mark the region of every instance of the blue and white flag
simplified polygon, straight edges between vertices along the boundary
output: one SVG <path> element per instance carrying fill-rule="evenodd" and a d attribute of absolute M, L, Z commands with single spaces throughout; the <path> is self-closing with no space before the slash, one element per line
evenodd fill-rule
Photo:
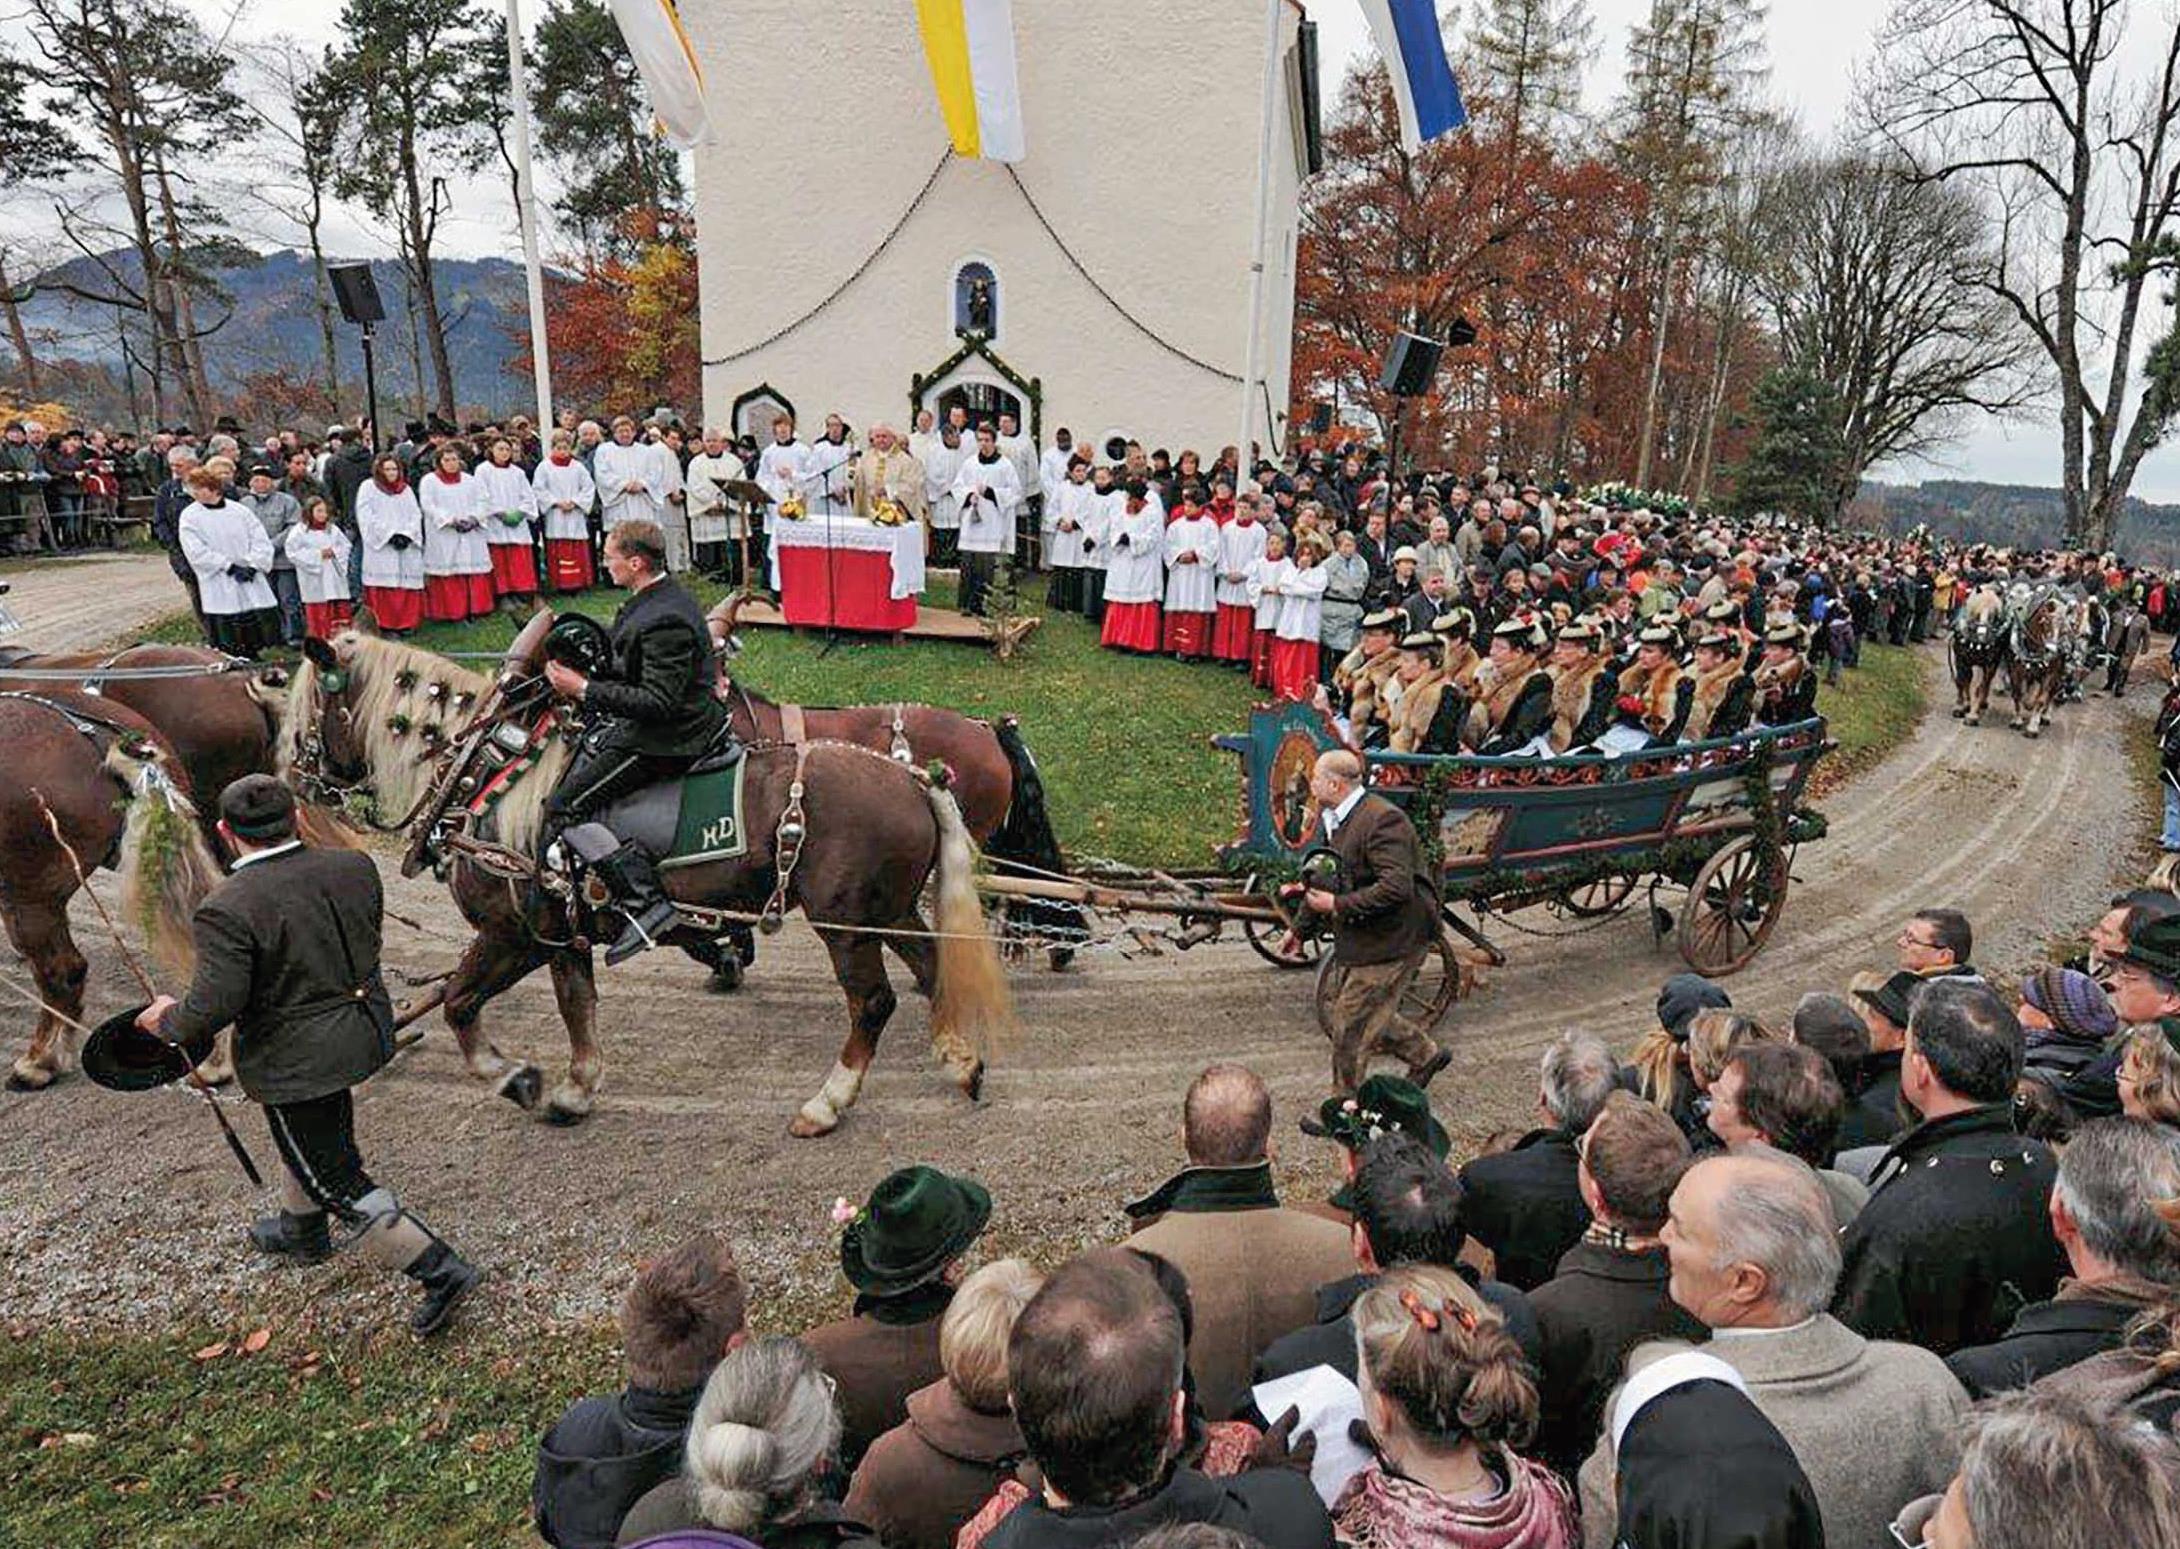
<path fill-rule="evenodd" d="M 1434 0 L 1358 0 L 1387 65 L 1400 117 L 1404 149 L 1412 155 L 1424 144 L 1465 125 L 1468 116 L 1450 66 Z"/>

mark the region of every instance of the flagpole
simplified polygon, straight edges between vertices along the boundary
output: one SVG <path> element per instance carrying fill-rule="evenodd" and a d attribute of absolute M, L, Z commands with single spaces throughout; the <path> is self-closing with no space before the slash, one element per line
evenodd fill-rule
<path fill-rule="evenodd" d="M 531 158 L 530 106 L 528 101 L 519 0 L 506 0 L 510 85 L 514 111 L 514 152 L 517 210 L 525 262 L 533 366 L 538 409 L 537 428 L 541 441 L 550 439 L 554 423 L 543 277 L 539 255 Z"/>
<path fill-rule="evenodd" d="M 1260 130 L 1250 272 L 1248 327 L 1245 350 L 1246 366 L 1241 388 L 1240 430 L 1237 441 L 1236 493 L 1251 471 L 1252 424 L 1258 384 L 1263 374 L 1263 313 L 1268 222 L 1272 176 L 1273 120 L 1279 71 L 1280 24 L 1285 0 L 1267 0 L 1266 38 L 1260 113 Z M 1266 424 L 1265 451 L 1272 451 L 1269 416 Z"/>

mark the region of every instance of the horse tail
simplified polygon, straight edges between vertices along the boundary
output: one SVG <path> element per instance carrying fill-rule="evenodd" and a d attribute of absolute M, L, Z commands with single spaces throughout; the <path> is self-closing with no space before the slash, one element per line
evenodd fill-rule
<path fill-rule="evenodd" d="M 186 980 L 196 966 L 191 920 L 199 903 L 220 880 L 221 868 L 205 843 L 194 804 L 186 794 L 170 754 L 155 745 L 123 741 L 110 748 L 103 759 L 105 769 L 124 784 L 131 794 L 122 838 L 120 871 L 124 905 L 144 934 L 156 962 L 173 977 Z"/>
<path fill-rule="evenodd" d="M 1003 821 L 986 842 L 985 854 L 999 874 L 1050 877 L 1064 871 L 1064 858 L 1050 821 L 1044 789 L 1034 759 L 1014 717 L 1004 715 L 990 725 L 1010 769 L 1011 796 Z M 1015 899 L 1008 902 L 1009 916 L 1027 928 L 1049 935 L 1083 937 L 1088 935 L 1086 915 L 1080 905 L 1056 901 Z"/>
<path fill-rule="evenodd" d="M 976 850 L 952 792 L 933 782 L 924 791 L 938 826 L 939 839 L 936 872 L 936 968 L 932 1018 L 934 1047 L 951 1065 L 970 1066 L 989 1060 L 1013 1040 L 1020 1029 L 998 953 L 987 927 L 975 882 Z"/>

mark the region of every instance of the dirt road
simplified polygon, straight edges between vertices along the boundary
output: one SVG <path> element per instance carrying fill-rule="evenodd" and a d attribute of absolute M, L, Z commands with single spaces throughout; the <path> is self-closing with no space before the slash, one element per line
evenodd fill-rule
<path fill-rule="evenodd" d="M 1050 1252 L 1117 1232 L 1119 1203 L 1175 1166 L 1179 1095 L 1194 1071 L 1213 1059 L 1245 1061 L 1273 1083 L 1286 1186 L 1325 1188 L 1331 1158 L 1294 1128 L 1327 1081 L 1327 1051 L 1310 1018 L 1308 976 L 1272 971 L 1235 940 L 1148 962 L 1099 953 L 1065 975 L 1024 969 L 1015 979 L 1027 1039 L 993 1071 L 982 1109 L 956 1096 L 929 1056 L 923 1003 L 904 999 L 861 1102 L 833 1138 L 791 1142 L 784 1124 L 825 1073 L 841 1039 L 841 1006 L 813 936 L 797 925 L 770 943 L 747 990 L 718 999 L 679 955 L 656 953 L 609 976 L 601 1013 L 609 1066 L 596 1117 L 575 1131 L 546 1129 L 466 1079 L 443 1028 L 358 1095 L 365 1153 L 413 1207 L 496 1274 L 479 1318 L 506 1322 L 607 1312 L 635 1259 L 697 1222 L 728 1231 L 765 1305 L 803 1307 L 838 1293 L 828 1206 L 837 1194 L 860 1196 L 888 1167 L 919 1159 L 981 1175 L 998 1196 L 992 1244 Z M 1939 710 L 1895 756 L 1830 802 L 1831 837 L 1802 851 L 1780 928 L 1754 966 L 1729 982 L 1737 1003 L 1782 1016 L 1806 989 L 1839 989 L 1856 969 L 1889 966 L 1895 928 L 1919 904 L 1962 907 L 1978 926 L 1977 960 L 1996 971 L 2025 965 L 2050 935 L 2093 916 L 2146 817 L 2121 761 L 2122 712 L 2107 699 L 2067 708 L 2040 742 L 1995 725 L 1964 729 Z M 349 1263 L 307 1275 L 265 1268 L 242 1251 L 238 1229 L 255 1202 L 204 1115 L 180 1094 L 119 1098 L 72 1077 L 44 1095 L 0 1094 L 0 1301 L 14 1318 L 99 1316 L 163 1325 L 185 1315 L 253 1316 L 306 1299 L 375 1324 L 395 1309 L 369 1270 Z M 1432 1094 L 1462 1146 L 1529 1117 L 1537 1050 L 1562 1027 L 1595 1028 L 1625 1049 L 1649 1023 L 1656 985 L 1680 960 L 1652 949 L 1639 910 L 1588 934 L 1546 941 L 1494 926 L 1513 958 L 1453 1020 L 1460 1056 Z M 424 924 L 428 935 L 389 925 L 389 959 L 418 973 L 446 966 L 456 951 L 452 906 L 427 882 L 390 882 L 390 905 Z M 552 1079 L 565 1047 L 542 976 L 497 1002 L 486 1021 L 501 1049 L 539 1059 Z M 127 1004 L 126 987 L 86 911 L 78 911 L 99 1013 Z M 235 1110 L 262 1161 L 272 1157 L 255 1114 Z"/>
<path fill-rule="evenodd" d="M 50 651 L 83 650 L 106 644 L 143 623 L 187 607 L 186 595 L 163 554 L 129 553 L 10 564 L 0 576 L 11 587 L 4 604 L 24 626 L 20 632 L 4 637 L 0 644 Z"/>

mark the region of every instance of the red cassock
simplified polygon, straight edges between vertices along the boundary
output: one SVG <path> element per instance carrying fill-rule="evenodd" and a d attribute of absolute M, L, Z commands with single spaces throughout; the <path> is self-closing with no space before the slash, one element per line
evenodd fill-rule
<path fill-rule="evenodd" d="M 1250 653 L 1251 680 L 1258 686 L 1268 690 L 1273 688 L 1272 657 L 1277 640 L 1276 631 L 1271 629 L 1255 629 L 1252 634 Z"/>
<path fill-rule="evenodd" d="M 1153 600 L 1136 603 L 1107 603 L 1101 634 L 1101 645 L 1143 653 L 1156 653 L 1161 647 L 1161 605 Z"/>
<path fill-rule="evenodd" d="M 369 608 L 381 629 L 393 631 L 415 630 L 423 621 L 425 592 L 420 588 L 379 587 L 366 585 L 363 589 L 364 604 Z"/>
<path fill-rule="evenodd" d="M 1212 630 L 1213 614 L 1203 612 L 1173 609 L 1165 611 L 1163 623 L 1163 650 L 1189 657 L 1201 657 L 1207 655 Z"/>
<path fill-rule="evenodd" d="M 496 601 L 491 574 L 427 575 L 424 591 L 424 616 L 437 622 L 456 622 L 492 612 Z"/>
<path fill-rule="evenodd" d="M 1212 642 L 1212 655 L 1222 661 L 1249 661 L 1251 657 L 1255 609 L 1249 604 L 1222 604 L 1217 607 Z"/>
<path fill-rule="evenodd" d="M 1317 641 L 1278 639 L 1274 644 L 1271 657 L 1272 688 L 1280 697 L 1304 701 L 1311 699 L 1317 687 L 1321 648 Z"/>
<path fill-rule="evenodd" d="M 538 590 L 534 551 L 529 545 L 495 544 L 489 550 L 492 566 L 492 584 L 499 595 L 530 595 Z"/>
<path fill-rule="evenodd" d="M 553 588 L 558 591 L 574 591 L 588 588 L 594 581 L 593 557 L 590 543 L 585 539 L 566 539 L 554 538 L 546 541 L 546 554 L 549 577 Z"/>
<path fill-rule="evenodd" d="M 342 599 L 322 602 L 305 602 L 306 632 L 312 638 L 327 640 L 352 621 L 354 609 L 350 600 Z M 383 595 L 384 589 L 367 589 L 367 598 L 375 590 Z M 382 616 L 380 621 L 383 626 L 386 622 Z M 413 597 L 421 594 L 409 593 Z"/>

